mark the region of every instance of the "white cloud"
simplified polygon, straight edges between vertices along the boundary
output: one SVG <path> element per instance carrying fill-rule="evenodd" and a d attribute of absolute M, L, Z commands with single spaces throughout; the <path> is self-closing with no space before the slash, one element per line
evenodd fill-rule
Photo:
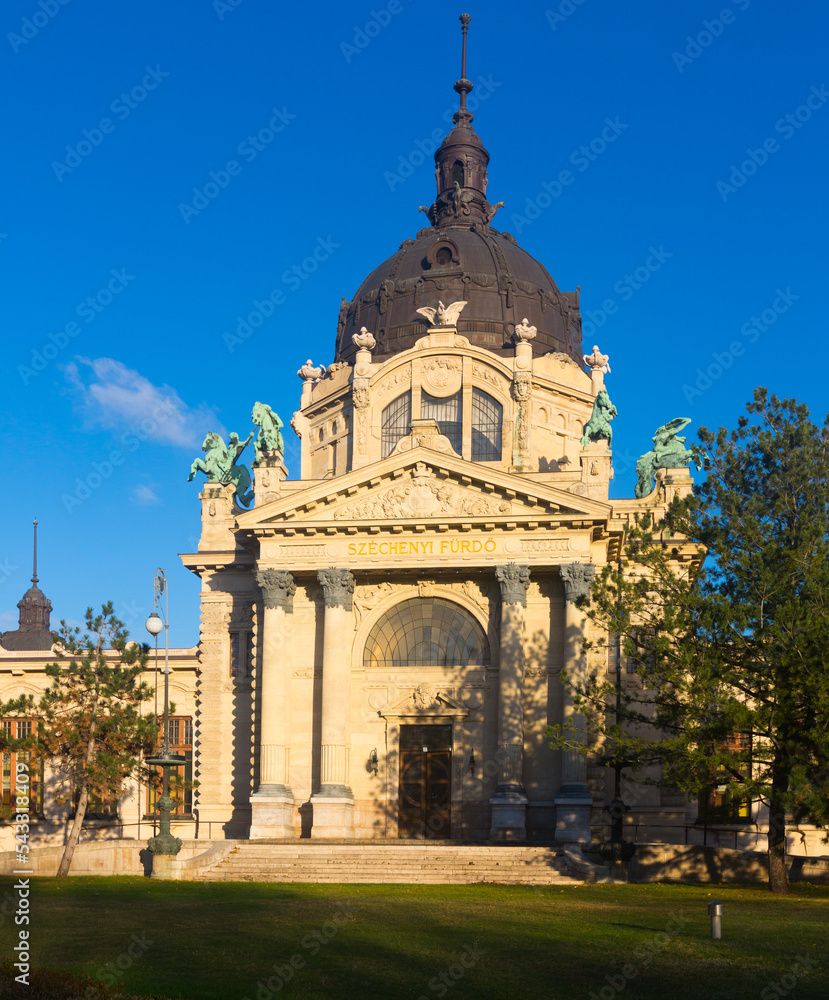
<path fill-rule="evenodd" d="M 157 386 L 137 371 L 112 358 L 91 359 L 78 356 L 75 362 L 68 364 L 63 371 L 76 395 L 76 402 L 88 422 L 108 428 L 131 431 L 142 439 L 191 448 L 200 446 L 206 433 L 211 430 L 223 435 L 227 432 L 211 408 L 204 403 L 195 408 L 187 406 L 172 387 L 165 385 Z"/>
<path fill-rule="evenodd" d="M 142 506 L 159 504 L 161 502 L 158 496 L 150 486 L 144 484 L 140 484 L 133 489 L 131 493 L 131 497 L 134 503 Z"/>

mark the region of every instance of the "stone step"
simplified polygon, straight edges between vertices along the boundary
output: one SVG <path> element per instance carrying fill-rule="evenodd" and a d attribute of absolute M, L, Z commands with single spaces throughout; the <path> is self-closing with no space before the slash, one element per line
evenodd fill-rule
<path fill-rule="evenodd" d="M 239 844 L 234 851 L 201 877 L 205 880 L 385 884 L 471 884 L 485 882 L 508 884 L 571 884 L 576 881 L 569 875 L 563 858 L 556 848 L 548 846 L 508 845 L 465 845 L 449 842 L 315 842 L 311 843 L 252 841 Z"/>

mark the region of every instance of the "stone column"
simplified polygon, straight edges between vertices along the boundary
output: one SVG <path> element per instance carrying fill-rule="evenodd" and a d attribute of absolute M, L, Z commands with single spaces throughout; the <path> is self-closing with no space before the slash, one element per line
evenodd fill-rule
<path fill-rule="evenodd" d="M 351 701 L 350 666 L 348 651 L 354 577 L 348 569 L 320 569 L 317 574 L 324 593 L 324 618 L 321 725 L 321 786 L 319 792 L 312 796 L 313 816 L 312 837 L 350 837 L 353 832 L 354 799 L 349 780 L 350 723 Z"/>
<path fill-rule="evenodd" d="M 260 781 L 258 789 L 251 797 L 252 817 L 250 838 L 275 837 L 290 837 L 294 835 L 293 822 L 294 798 L 289 779 L 291 682 L 292 655 L 290 626 L 292 619 L 292 604 L 296 586 L 291 573 L 272 569 L 257 571 L 256 578 L 263 595 L 262 656 L 259 678 L 261 717 L 259 754 L 260 764 Z"/>
<path fill-rule="evenodd" d="M 584 755 L 575 751 L 563 751 L 561 788 L 556 798 L 556 841 L 561 842 L 589 843 L 591 839 L 590 822 L 592 799 L 587 787 L 587 761 Z M 565 615 L 564 662 L 570 681 L 578 683 L 586 678 L 586 659 L 582 645 L 584 634 L 584 616 L 574 604 L 578 598 L 589 593 L 595 570 L 594 565 L 587 563 L 573 563 L 560 566 L 560 571 L 565 590 Z M 585 723 L 582 714 L 574 712 L 573 697 L 569 690 L 564 691 L 564 722 L 573 718 L 578 740 L 583 741 L 585 733 Z"/>
<path fill-rule="evenodd" d="M 526 814 L 527 798 L 524 792 L 522 779 L 524 738 L 523 726 L 524 626 L 524 612 L 529 581 L 529 567 L 512 564 L 495 567 L 495 574 L 501 589 L 501 614 L 497 754 L 499 769 L 499 782 L 495 793 L 490 801 L 492 808 L 491 839 L 503 841 L 520 841 L 526 839 Z"/>

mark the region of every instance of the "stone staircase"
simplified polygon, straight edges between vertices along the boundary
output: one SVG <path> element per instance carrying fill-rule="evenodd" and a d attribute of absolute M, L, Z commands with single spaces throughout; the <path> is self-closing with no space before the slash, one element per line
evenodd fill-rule
<path fill-rule="evenodd" d="M 224 859 L 200 876 L 198 880 L 325 883 L 473 884 L 479 883 L 526 884 L 541 885 L 578 883 L 569 874 L 562 852 L 553 846 L 463 845 L 450 842 L 397 841 L 278 841 L 256 840 L 242 842 Z"/>

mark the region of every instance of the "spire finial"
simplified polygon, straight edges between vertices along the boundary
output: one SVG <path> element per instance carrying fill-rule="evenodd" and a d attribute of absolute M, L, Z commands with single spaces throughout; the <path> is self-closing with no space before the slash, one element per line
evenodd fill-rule
<path fill-rule="evenodd" d="M 466 108 L 466 96 L 473 88 L 473 84 L 466 77 L 466 47 L 468 27 L 472 17 L 466 12 L 460 16 L 462 32 L 462 63 L 461 78 L 454 84 L 454 88 L 460 96 L 460 107 L 453 117 L 453 123 L 458 124 L 471 124 L 473 116 Z"/>
<path fill-rule="evenodd" d="M 35 518 L 34 522 L 33 520 L 34 532 L 33 561 L 33 573 L 32 582 L 35 586 L 38 582 L 37 571 L 37 528 L 38 522 Z"/>

